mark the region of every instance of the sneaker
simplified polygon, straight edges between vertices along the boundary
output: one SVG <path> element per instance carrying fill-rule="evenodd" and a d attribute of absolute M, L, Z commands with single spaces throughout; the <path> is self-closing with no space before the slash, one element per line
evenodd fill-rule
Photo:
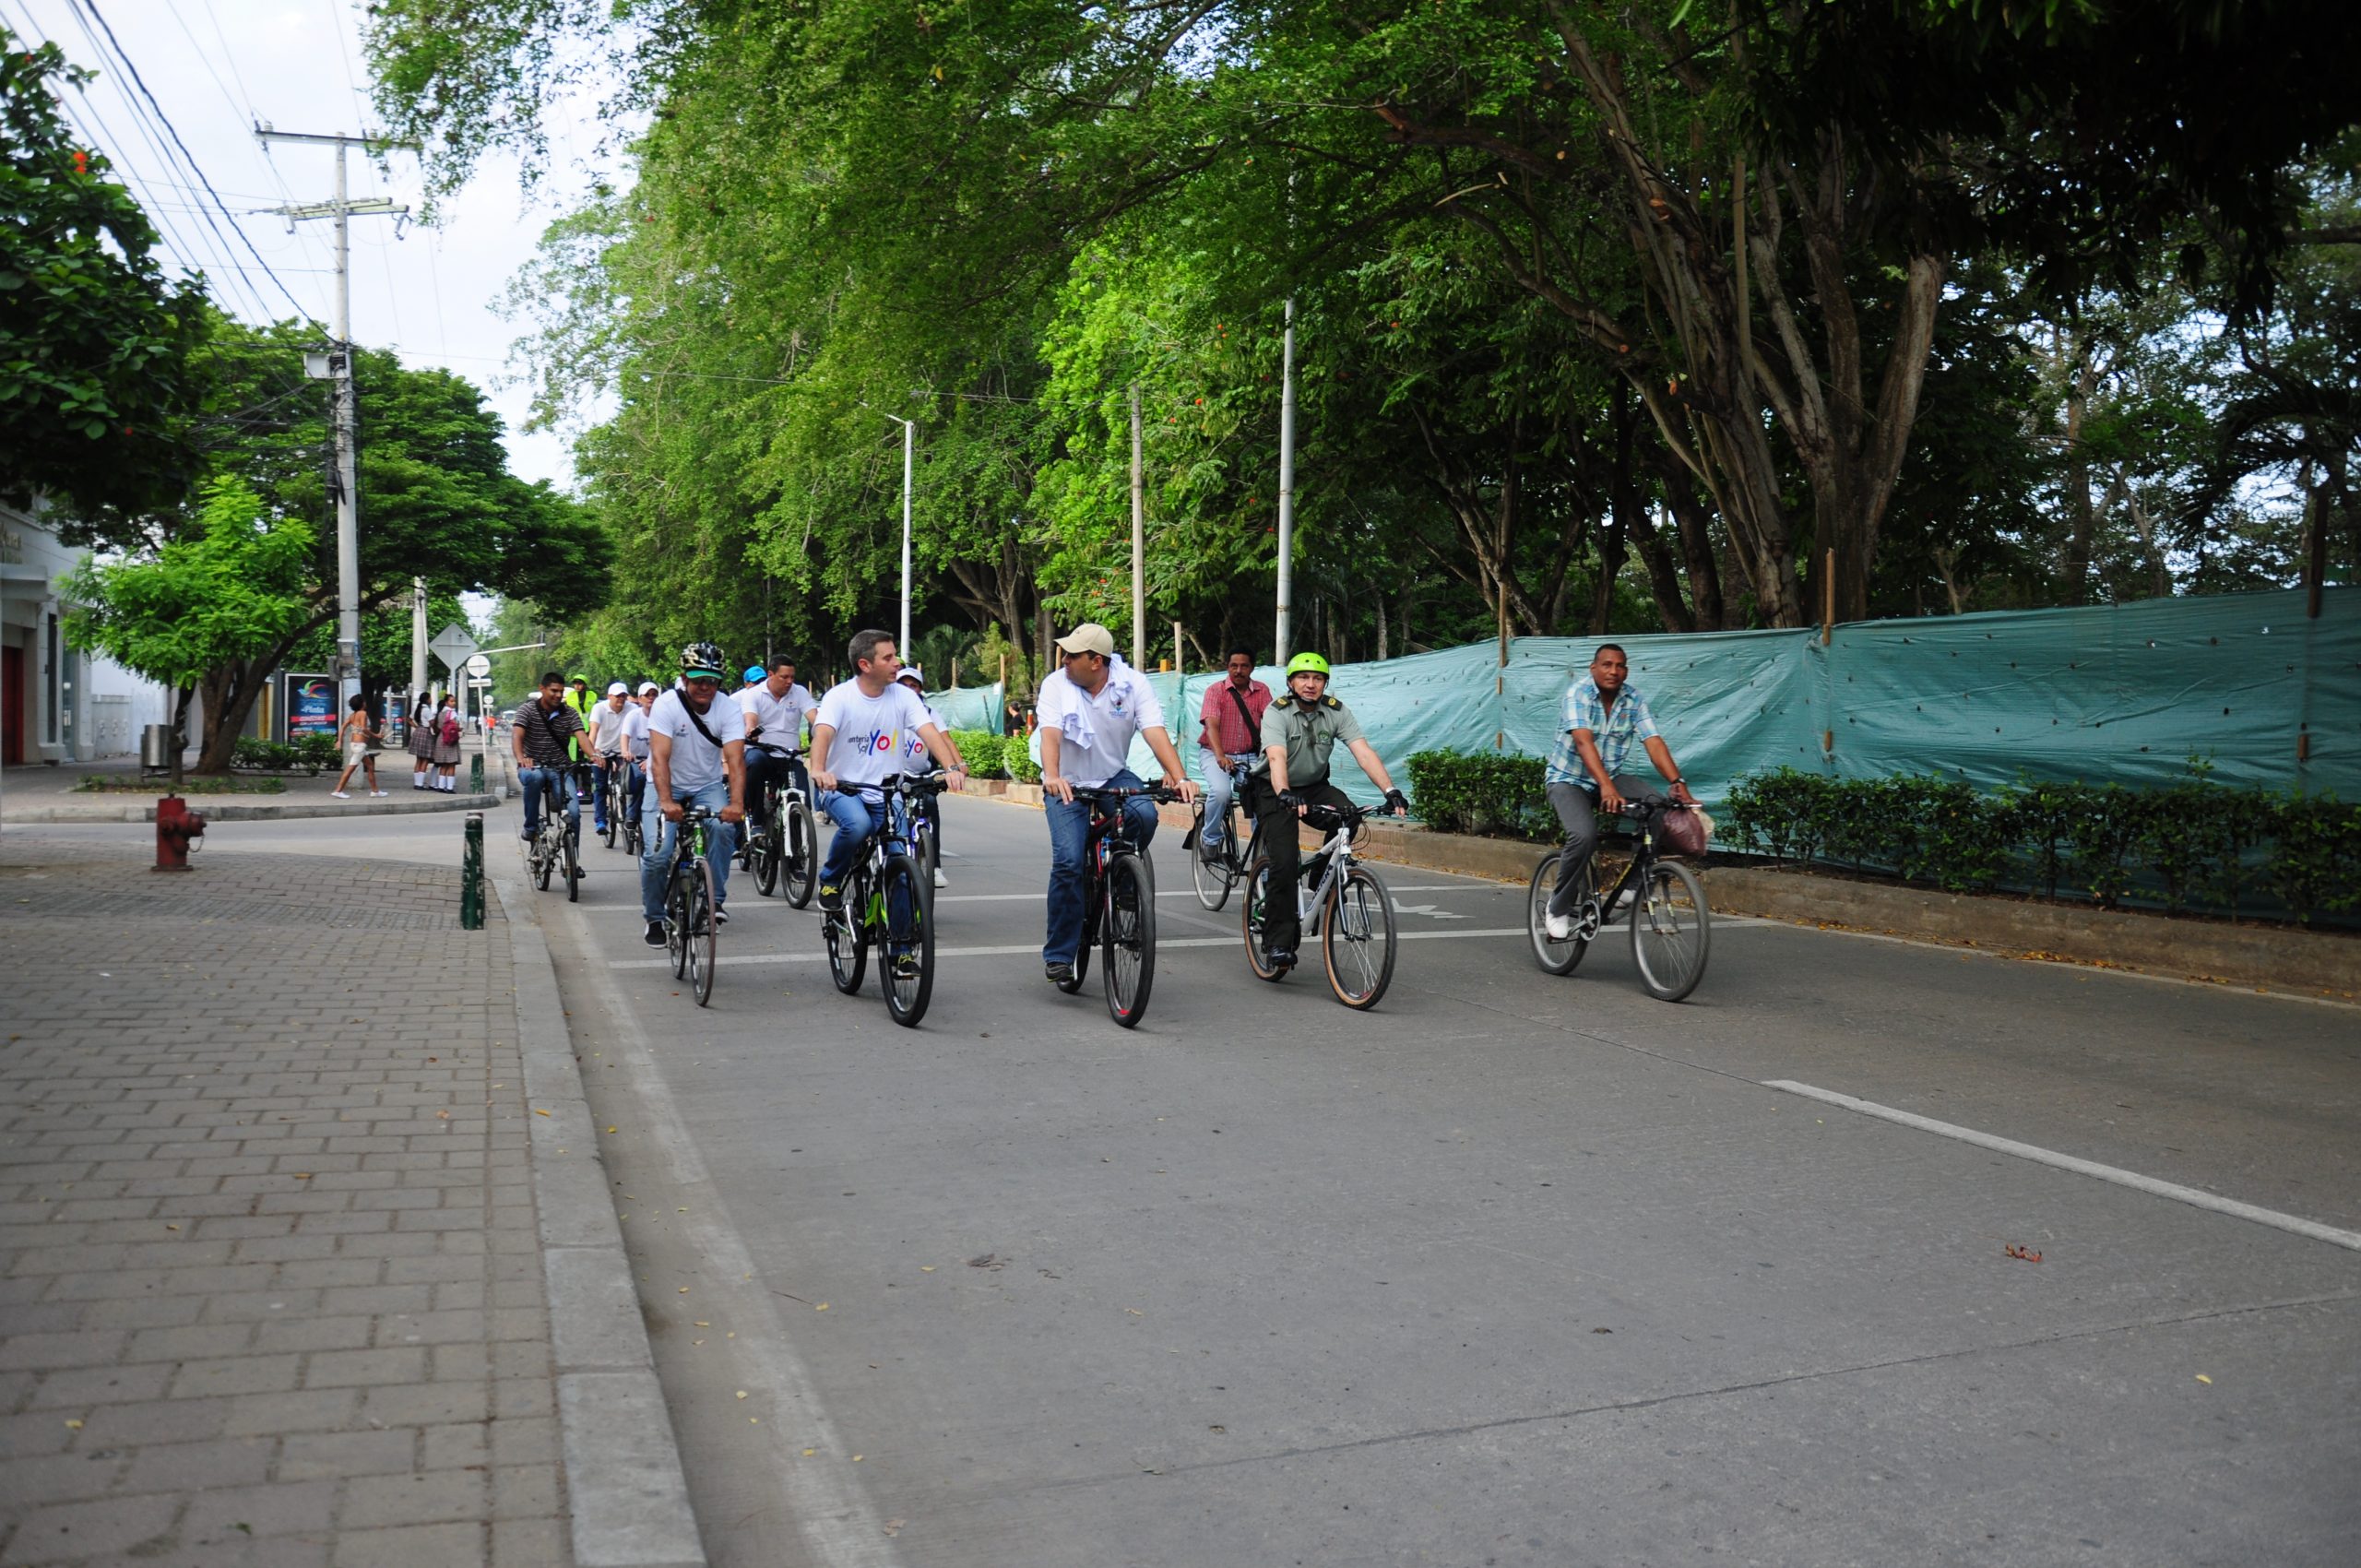
<path fill-rule="evenodd" d="M 892 970 L 896 977 L 903 979 L 916 979 L 920 973 L 919 956 L 914 952 L 906 952 L 895 956 L 892 961 Z"/>
<path fill-rule="evenodd" d="M 932 885 L 935 889 L 942 889 L 948 886 L 947 879 L 938 866 L 932 873 Z"/>
<path fill-rule="evenodd" d="M 1072 963 L 1045 963 L 1045 977 L 1049 981 L 1063 986 L 1071 986 L 1074 981 L 1074 971 Z"/>
<path fill-rule="evenodd" d="M 370 791 L 372 798 L 384 798 L 387 796 L 389 792 L 383 790 L 377 790 Z"/>
<path fill-rule="evenodd" d="M 529 828 L 520 829 L 519 837 L 520 841 L 528 845 L 533 844 L 537 837 L 537 829 Z"/>
<path fill-rule="evenodd" d="M 726 925 L 730 920 L 725 908 L 716 908 L 713 913 L 713 918 L 717 925 Z"/>
<path fill-rule="evenodd" d="M 350 798 L 349 793 L 344 790 L 338 790 L 331 791 L 332 798 L 336 798 L 341 800 Z"/>
<path fill-rule="evenodd" d="M 1570 941 L 1574 933 L 1575 923 L 1572 916 L 1553 913 L 1545 913 L 1545 930 L 1549 940 L 1559 942 Z"/>
<path fill-rule="evenodd" d="M 843 893 L 840 885 L 823 883 L 818 895 L 821 909 L 831 914 L 841 913 L 843 909 Z"/>
<path fill-rule="evenodd" d="M 1198 849 L 1202 859 L 1209 864 L 1218 864 L 1224 860 L 1224 848 L 1220 843 L 1201 840 Z"/>
<path fill-rule="evenodd" d="M 644 944 L 649 947 L 661 949 L 669 945 L 665 924 L 661 920 L 647 921 L 643 937 Z"/>

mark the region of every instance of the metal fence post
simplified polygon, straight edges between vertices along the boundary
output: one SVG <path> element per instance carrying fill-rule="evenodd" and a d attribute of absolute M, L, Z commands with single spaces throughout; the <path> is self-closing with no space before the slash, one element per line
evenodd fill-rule
<path fill-rule="evenodd" d="M 470 758 L 470 792 L 481 794 L 486 788 L 484 756 L 480 751 Z"/>
<path fill-rule="evenodd" d="M 483 838 L 483 814 L 480 812 L 471 812 L 466 816 L 464 842 L 461 897 L 461 922 L 463 930 L 475 931 L 483 929 L 485 911 Z"/>

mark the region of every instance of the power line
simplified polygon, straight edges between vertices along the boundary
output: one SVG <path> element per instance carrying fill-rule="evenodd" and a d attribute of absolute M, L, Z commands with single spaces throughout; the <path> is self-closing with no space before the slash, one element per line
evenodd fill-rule
<path fill-rule="evenodd" d="M 224 217 L 229 219 L 256 262 L 299 315 L 316 328 L 320 325 L 294 296 L 245 234 L 187 148 L 178 132 L 155 99 L 93 0 L 78 0 L 80 4 L 99 24 L 138 89 L 180 151 L 189 170 L 196 176 Z M 219 232 L 208 215 L 208 225 Z"/>

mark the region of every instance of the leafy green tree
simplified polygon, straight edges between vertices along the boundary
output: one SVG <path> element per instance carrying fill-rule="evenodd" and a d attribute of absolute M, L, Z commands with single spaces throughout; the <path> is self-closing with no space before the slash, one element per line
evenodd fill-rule
<path fill-rule="evenodd" d="M 112 563 L 88 555 L 66 581 L 66 635 L 71 646 L 98 651 L 177 692 L 173 728 L 179 731 L 196 687 L 223 667 L 276 656 L 312 618 L 307 575 L 315 540 L 310 527 L 299 518 L 270 519 L 257 495 L 234 476 L 207 481 L 191 526 L 159 548 Z M 179 748 L 174 749 L 174 783 L 179 781 Z"/>
<path fill-rule="evenodd" d="M 155 254 L 158 233 L 129 192 L 111 178 L 108 160 L 78 145 L 56 101 L 62 89 L 79 89 L 93 73 L 70 66 L 53 43 L 30 48 L 0 26 L 0 501 L 24 507 L 37 493 L 67 493 L 84 505 L 142 505 L 184 495 L 199 469 L 185 426 L 196 395 L 188 362 L 206 327 L 199 280 L 168 279 Z"/>

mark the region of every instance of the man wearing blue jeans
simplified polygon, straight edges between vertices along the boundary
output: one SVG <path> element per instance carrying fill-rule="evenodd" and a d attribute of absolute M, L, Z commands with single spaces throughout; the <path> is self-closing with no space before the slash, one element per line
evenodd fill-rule
<path fill-rule="evenodd" d="M 530 844 L 538 835 L 545 790 L 563 800 L 569 824 L 578 834 L 579 808 L 575 790 L 568 786 L 572 768 L 570 741 L 583 732 L 580 715 L 564 700 L 564 681 L 557 671 L 542 675 L 538 698 L 520 708 L 511 728 L 513 754 L 524 800 L 523 840 Z"/>
<path fill-rule="evenodd" d="M 1037 697 L 1044 802 L 1052 851 L 1047 907 L 1047 935 L 1043 951 L 1046 978 L 1059 984 L 1071 984 L 1085 916 L 1086 855 L 1091 807 L 1074 797 L 1075 788 L 1142 788 L 1126 761 L 1133 736 L 1142 737 L 1185 802 L 1197 795 L 1170 741 L 1158 703 L 1144 676 L 1116 657 L 1111 633 L 1101 624 L 1085 624 L 1056 642 L 1062 666 L 1041 683 Z M 1143 849 L 1152 840 L 1157 822 L 1156 804 L 1143 796 L 1123 802 L 1121 833 Z"/>
<path fill-rule="evenodd" d="M 901 662 L 892 636 L 880 630 L 862 630 L 850 640 L 848 652 L 855 675 L 824 695 L 813 722 L 811 778 L 817 790 L 813 808 L 829 818 L 836 829 L 820 874 L 819 900 L 831 916 L 842 912 L 844 885 L 867 839 L 883 826 L 885 811 L 883 797 L 844 787 L 872 783 L 906 771 L 905 750 L 911 735 L 944 769 L 951 788 L 957 789 L 966 771 L 919 697 L 897 681 Z"/>
<path fill-rule="evenodd" d="M 668 875 L 683 816 L 691 806 L 714 811 L 719 819 L 707 832 L 707 857 L 715 885 L 714 923 L 726 924 L 727 885 L 735 841 L 735 825 L 742 820 L 745 780 L 743 760 L 744 740 L 735 704 L 718 700 L 724 662 L 718 647 L 700 641 L 683 648 L 680 685 L 659 696 L 648 715 L 649 793 L 662 814 L 661 829 L 647 838 L 640 870 L 645 944 L 651 947 L 666 947 L 665 906 Z"/>

